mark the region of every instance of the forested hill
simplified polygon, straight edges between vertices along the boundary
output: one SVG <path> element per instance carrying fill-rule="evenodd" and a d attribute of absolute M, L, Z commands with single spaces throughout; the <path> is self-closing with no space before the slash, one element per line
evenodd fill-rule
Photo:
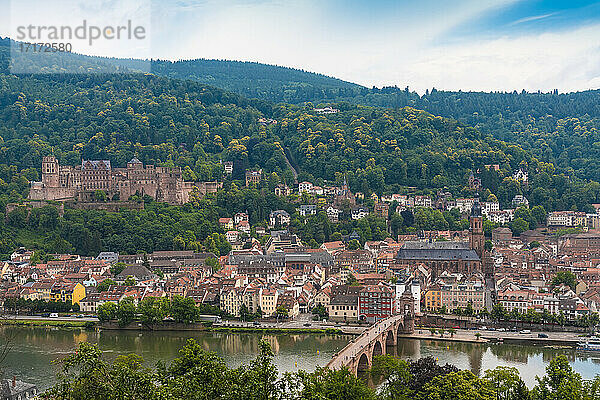
<path fill-rule="evenodd" d="M 0 73 L 0 210 L 9 202 L 18 202 L 27 196 L 29 181 L 39 179 L 42 156 L 54 154 L 63 165 L 76 165 L 83 159 L 109 159 L 116 166 L 124 166 L 134 155 L 145 163 L 181 167 L 186 181 L 225 180 L 224 190 L 218 194 L 178 207 L 148 202 L 145 210 L 109 212 L 68 210 L 61 219 L 53 207 L 33 213 L 30 219 L 20 208 L 0 218 L 0 253 L 4 254 L 21 245 L 40 247 L 51 253 L 74 251 L 91 256 L 101 250 L 121 251 L 126 253 L 180 248 L 209 250 L 222 255 L 229 251 L 217 218 L 247 211 L 253 224 L 263 222 L 272 210 L 284 208 L 293 214 L 296 205 L 274 195 L 273 190 L 278 183 L 290 183 L 294 180 L 284 155 L 287 150 L 298 169 L 299 178 L 322 186 L 326 180 L 341 183 L 346 177 L 352 190 L 377 194 L 411 192 L 435 194 L 438 190 L 449 191 L 455 197 L 474 195 L 466 183 L 470 172 L 481 171 L 484 197 L 495 195 L 505 207 L 517 193 L 526 195 L 532 207 L 540 205 L 546 210 L 591 210 L 590 204 L 600 202 L 600 183 L 564 174 L 552 164 L 540 161 L 533 153 L 454 119 L 441 117 L 412 107 L 394 108 L 370 107 L 347 102 L 334 105 L 340 111 L 334 114 L 319 114 L 311 104 L 275 104 L 262 100 L 251 100 L 237 94 L 190 80 L 173 79 L 150 74 L 104 74 L 100 73 L 13 75 L 4 68 Z M 386 226 L 372 218 L 362 222 L 343 222 L 344 226 L 331 227 L 343 235 L 357 229 L 365 240 L 381 239 Z M 296 222 L 292 227 L 318 244 L 330 237 L 326 226 Z M 262 167 L 265 177 L 259 188 L 242 188 L 244 170 Z M 529 184 L 524 184 L 511 178 L 513 172 L 520 168 L 529 170 Z M 234 161 L 234 176 L 226 178 L 221 163 L 225 160 Z M 74 60 L 59 57 L 49 71 L 59 71 Z M 454 224 L 433 219 L 422 226 L 446 229 Z M 92 60 L 86 59 L 85 72 L 103 70 Z M 487 164 L 499 164 L 499 171 L 485 169 Z"/>

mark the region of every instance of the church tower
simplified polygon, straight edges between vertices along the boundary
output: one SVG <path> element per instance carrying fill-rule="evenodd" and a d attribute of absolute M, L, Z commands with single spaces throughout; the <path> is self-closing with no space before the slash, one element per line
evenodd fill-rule
<path fill-rule="evenodd" d="M 484 254 L 485 238 L 483 228 L 483 219 L 481 209 L 481 205 L 479 201 L 479 197 L 476 197 L 473 206 L 471 210 L 471 214 L 469 218 L 470 225 L 469 240 L 470 244 L 470 248 L 474 250 L 478 255 L 483 262 L 484 258 Z"/>

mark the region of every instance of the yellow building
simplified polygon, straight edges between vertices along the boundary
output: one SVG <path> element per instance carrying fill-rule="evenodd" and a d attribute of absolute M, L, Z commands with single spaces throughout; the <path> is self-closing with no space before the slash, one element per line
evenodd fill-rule
<path fill-rule="evenodd" d="M 50 301 L 65 302 L 73 304 L 79 304 L 80 300 L 85 299 L 85 287 L 80 283 L 56 283 L 52 288 L 50 292 Z"/>
<path fill-rule="evenodd" d="M 275 314 L 277 308 L 277 304 L 279 295 L 278 291 L 275 289 L 264 289 L 261 294 L 261 308 L 264 316 L 270 316 Z"/>
<path fill-rule="evenodd" d="M 425 292 L 425 304 L 426 310 L 436 310 L 441 308 L 441 291 L 439 285 L 433 285 Z"/>

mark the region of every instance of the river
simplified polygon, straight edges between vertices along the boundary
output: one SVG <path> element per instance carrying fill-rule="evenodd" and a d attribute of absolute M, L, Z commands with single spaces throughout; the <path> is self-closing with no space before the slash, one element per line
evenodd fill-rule
<path fill-rule="evenodd" d="M 177 356 L 177 352 L 188 338 L 194 338 L 205 348 L 222 356 L 231 368 L 251 360 L 257 355 L 259 339 L 264 338 L 271 344 L 275 354 L 275 363 L 280 372 L 302 369 L 311 371 L 327 363 L 334 353 L 344 347 L 351 337 L 347 335 L 230 333 L 181 332 L 88 331 L 39 328 L 3 328 L 0 332 L 2 338 L 11 337 L 12 349 L 4 361 L 7 376 L 16 375 L 19 379 L 34 383 L 42 390 L 55 383 L 56 366 L 52 362 L 67 355 L 80 343 L 86 341 L 97 343 L 109 359 L 132 352 L 142 355 L 148 365 L 153 365 L 159 360 L 170 360 Z M 536 346 L 522 346 L 499 344 L 477 344 L 401 339 L 396 349 L 396 356 L 414 359 L 432 355 L 442 363 L 449 363 L 478 374 L 497 366 L 516 366 L 529 387 L 535 385 L 535 376 L 543 374 L 546 365 L 556 354 L 566 354 L 574 369 L 582 375 L 584 379 L 589 379 L 600 373 L 600 354 L 583 353 L 568 349 L 555 349 Z"/>

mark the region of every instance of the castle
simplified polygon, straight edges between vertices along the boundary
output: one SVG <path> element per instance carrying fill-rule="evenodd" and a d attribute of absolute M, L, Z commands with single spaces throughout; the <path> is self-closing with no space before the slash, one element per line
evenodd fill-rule
<path fill-rule="evenodd" d="M 58 160 L 53 156 L 45 156 L 42 162 L 42 182 L 31 182 L 29 200 L 75 200 L 83 202 L 95 201 L 97 191 L 103 191 L 109 200 L 128 200 L 130 196 L 137 194 L 142 195 L 147 195 L 158 201 L 176 205 L 187 203 L 193 190 L 197 190 L 200 195 L 216 192 L 223 186 L 221 182 L 202 182 L 196 183 L 183 180 L 182 172 L 179 167 L 156 167 L 152 165 L 143 165 L 136 157 L 128 162 L 126 168 L 112 168 L 110 160 L 83 160 L 80 166 L 60 166 Z"/>

